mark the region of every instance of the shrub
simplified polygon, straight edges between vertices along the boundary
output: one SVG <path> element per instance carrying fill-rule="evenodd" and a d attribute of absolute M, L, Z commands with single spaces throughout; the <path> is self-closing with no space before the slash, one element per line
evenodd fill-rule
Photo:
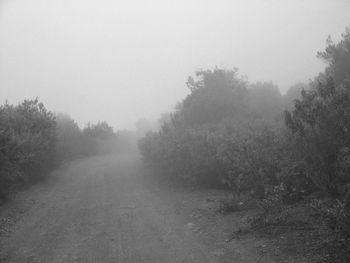
<path fill-rule="evenodd" d="M 216 146 L 220 139 L 217 135 L 206 130 L 197 130 L 193 129 L 183 130 L 168 130 L 164 129 L 158 133 L 149 133 L 145 138 L 140 141 L 139 146 L 144 159 L 146 162 L 158 165 L 162 167 L 171 175 L 180 179 L 188 182 L 214 185 L 219 186 L 223 178 L 223 168 L 216 155 Z"/>
<path fill-rule="evenodd" d="M 54 116 L 51 112 L 47 111 L 42 103 L 36 100 L 27 100 L 16 106 L 10 105 L 6 103 L 0 107 L 0 136 L 1 184 L 1 191 L 5 191 L 11 185 L 19 179 L 26 181 L 37 179 L 43 175 L 47 170 L 51 168 L 54 163 L 54 149 L 56 141 L 56 124 Z"/>
<path fill-rule="evenodd" d="M 85 142 L 83 138 L 81 130 L 77 124 L 69 115 L 65 114 L 56 114 L 57 130 L 57 134 L 56 155 L 57 161 L 60 162 L 64 160 L 75 158 L 83 155 L 84 152 Z"/>

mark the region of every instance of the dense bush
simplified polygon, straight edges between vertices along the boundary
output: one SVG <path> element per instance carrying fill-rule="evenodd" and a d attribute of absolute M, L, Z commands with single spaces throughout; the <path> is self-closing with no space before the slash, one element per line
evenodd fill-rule
<path fill-rule="evenodd" d="M 291 130 L 297 134 L 299 141 L 299 148 L 307 165 L 309 175 L 315 185 L 322 190 L 334 194 L 338 193 L 338 187 L 345 183 L 349 183 L 349 177 L 340 174 L 336 169 L 337 161 L 341 162 L 340 158 L 344 157 L 342 152 L 346 150 L 350 142 L 350 82 L 346 81 L 337 86 L 333 82 L 331 77 L 321 77 L 316 79 L 309 91 L 302 92 L 302 98 L 296 101 L 294 110 L 290 112 L 286 112 L 286 124 Z M 346 165 L 345 161 L 342 166 Z"/>
<path fill-rule="evenodd" d="M 348 28 L 339 43 L 335 44 L 328 38 L 326 51 L 318 53 L 318 56 L 328 63 L 325 71 L 308 84 L 297 84 L 288 91 L 285 96 L 281 96 L 276 86 L 271 83 L 261 83 L 251 84 L 239 78 L 236 70 L 219 69 L 200 71 L 196 74 L 197 79 L 189 77 L 187 83 L 190 93 L 178 106 L 170 119 L 164 122 L 161 130 L 149 134 L 139 142 L 139 146 L 143 157 L 146 162 L 163 168 L 168 171 L 168 175 L 189 182 L 203 183 L 208 181 L 213 185 L 226 185 L 238 194 L 243 190 L 247 190 L 260 200 L 263 208 L 259 218 L 256 222 L 262 222 L 265 215 L 272 214 L 271 218 L 281 218 L 277 215 L 288 205 L 305 199 L 315 193 L 320 205 L 315 207 L 322 219 L 335 235 L 333 240 L 338 246 L 329 246 L 329 254 L 341 262 L 348 262 L 350 253 L 342 248 L 350 243 L 349 229 L 350 199 L 350 32 Z M 332 201 L 325 205 L 322 200 L 328 198 Z"/>
<path fill-rule="evenodd" d="M 82 154 L 85 155 L 102 154 L 111 153 L 116 151 L 117 143 L 117 136 L 114 132 L 112 127 L 107 124 L 107 122 L 103 121 L 96 124 L 88 124 L 82 131 L 82 137 L 83 145 Z"/>
<path fill-rule="evenodd" d="M 56 140 L 56 124 L 54 116 L 51 112 L 47 111 L 42 103 L 36 100 L 26 100 L 17 106 L 10 105 L 6 103 L 0 107 L 0 163 L 1 187 L 0 191 L 4 191 L 15 181 L 21 180 L 26 181 L 37 179 L 45 173 L 53 165 L 55 160 L 54 151 Z"/>
<path fill-rule="evenodd" d="M 173 177 L 177 177 L 189 182 L 226 186 L 236 189 L 254 190 L 257 194 L 264 195 L 264 181 L 276 181 L 277 163 L 276 149 L 279 145 L 277 131 L 282 122 L 281 113 L 282 97 L 275 86 L 271 83 L 259 83 L 250 85 L 237 76 L 237 70 L 225 70 L 216 68 L 212 71 L 201 71 L 196 74 L 199 80 L 190 77 L 187 83 L 191 92 L 178 106 L 176 111 L 168 121 L 164 122 L 159 132 L 150 133 L 139 142 L 140 150 L 146 162 L 161 166 L 169 172 Z"/>
<path fill-rule="evenodd" d="M 111 153 L 116 151 L 118 139 L 111 126 L 109 126 L 107 122 L 100 122 L 96 124 L 88 124 L 82 131 L 75 121 L 67 114 L 56 114 L 57 130 L 57 139 L 56 152 L 58 160 L 65 160 L 80 157 L 91 155 Z"/>
<path fill-rule="evenodd" d="M 260 192 L 261 198 L 277 186 L 291 196 L 318 189 L 330 194 L 343 194 L 347 191 L 344 186 L 350 183 L 348 173 L 349 169 L 350 121 L 350 76 L 348 54 L 350 43 L 350 33 L 348 29 L 340 42 L 335 45 L 330 39 L 325 52 L 321 52 L 317 55 L 329 63 L 327 69 L 308 85 L 300 84 L 293 86 L 284 97 L 280 95 L 277 87 L 271 83 L 261 83 L 251 84 L 237 76 L 237 70 L 227 70 L 216 68 L 212 70 L 202 70 L 196 73 L 197 79 L 189 77 L 187 83 L 190 93 L 177 107 L 169 120 L 165 122 L 159 132 L 149 134 L 139 144 L 145 160 L 165 168 L 174 176 L 197 182 L 203 180 L 219 183 L 226 183 L 237 191 L 242 187 Z M 283 108 L 287 109 L 283 120 Z"/>
<path fill-rule="evenodd" d="M 78 126 L 68 115 L 60 114 L 55 115 L 46 109 L 36 98 L 35 100 L 26 100 L 16 106 L 6 103 L 0 107 L 0 198 L 4 198 L 6 193 L 10 191 L 12 187 L 19 184 L 28 183 L 42 178 L 54 167 L 62 161 L 88 155 L 104 153 L 109 153 L 115 150 L 117 137 L 113 130 L 106 122 L 102 122 L 95 125 L 90 125 L 82 131 Z"/>
<path fill-rule="evenodd" d="M 171 175 L 187 182 L 217 185 L 219 185 L 224 178 L 224 172 L 222 164 L 216 155 L 216 149 L 219 144 L 221 139 L 219 134 L 207 130 L 189 129 L 176 130 L 163 126 L 161 133 L 149 133 L 140 141 L 139 145 L 142 154 L 146 162 L 159 165 Z"/>
<path fill-rule="evenodd" d="M 231 129 L 230 133 L 225 135 L 224 140 L 217 150 L 219 158 L 225 165 L 227 172 L 226 181 L 229 185 L 233 186 L 236 191 L 247 190 L 252 190 L 255 196 L 264 197 L 266 192 L 268 191 L 267 186 L 274 186 L 278 184 L 278 174 L 280 171 L 280 167 L 282 155 L 279 148 L 281 144 L 278 132 L 273 124 L 264 122 L 255 121 L 250 123 L 242 123 L 239 125 L 235 124 Z"/>
<path fill-rule="evenodd" d="M 65 114 L 56 114 L 57 130 L 57 139 L 56 150 L 57 160 L 60 161 L 75 158 L 79 156 L 84 155 L 85 141 L 82 135 L 82 133 L 78 125 L 69 115 Z"/>

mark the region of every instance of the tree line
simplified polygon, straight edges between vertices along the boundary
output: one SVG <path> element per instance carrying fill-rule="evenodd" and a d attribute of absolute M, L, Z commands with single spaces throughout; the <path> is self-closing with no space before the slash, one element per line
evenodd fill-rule
<path fill-rule="evenodd" d="M 69 115 L 63 114 L 54 114 L 48 110 L 37 98 L 33 100 L 25 100 L 17 105 L 12 105 L 6 102 L 0 106 L 0 199 L 2 199 L 17 186 L 22 185 L 26 185 L 35 181 L 45 178 L 51 170 L 63 161 L 95 154 L 113 152 L 117 144 L 117 135 L 109 125 L 105 122 L 100 122 L 96 124 L 89 124 L 84 129 L 80 129 L 76 122 Z"/>
<path fill-rule="evenodd" d="M 145 162 L 150 165 L 162 168 L 164 175 L 178 180 L 182 182 L 205 186 L 226 187 L 238 195 L 243 192 L 248 193 L 265 205 L 265 217 L 277 204 L 281 207 L 307 200 L 313 195 L 312 203 L 334 234 L 337 247 L 332 255 L 332 262 L 347 262 L 350 258 L 350 109 L 350 29 L 346 29 L 339 43 L 334 43 L 329 37 L 325 50 L 316 55 L 328 64 L 325 70 L 308 83 L 300 83 L 289 89 L 285 95 L 281 95 L 277 87 L 272 83 L 249 83 L 246 79 L 239 77 L 237 69 L 230 70 L 219 68 L 197 71 L 194 77 L 189 77 L 187 83 L 190 93 L 163 122 L 160 131 L 148 133 L 138 144 Z"/>

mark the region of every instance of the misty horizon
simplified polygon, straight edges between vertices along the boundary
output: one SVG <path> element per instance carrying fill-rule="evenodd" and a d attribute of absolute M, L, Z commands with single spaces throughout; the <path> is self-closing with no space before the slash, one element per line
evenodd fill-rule
<path fill-rule="evenodd" d="M 326 67 L 315 55 L 325 48 L 328 35 L 337 41 L 345 27 L 349 26 L 350 1 L 256 1 L 191 1 L 175 2 L 154 0 L 146 3 L 139 1 L 125 2 L 75 1 L 0 1 L 0 87 L 2 102 L 17 103 L 25 99 L 38 97 L 51 111 L 67 113 L 82 127 L 90 122 L 106 121 L 117 130 L 134 128 L 137 121 L 143 118 L 155 121 L 164 113 L 173 111 L 175 105 L 189 93 L 185 83 L 189 75 L 193 75 L 197 69 L 212 69 L 217 66 L 229 69 L 237 67 L 239 75 L 246 76 L 249 82 L 270 81 L 277 85 L 282 93 L 298 82 L 308 82 Z"/>

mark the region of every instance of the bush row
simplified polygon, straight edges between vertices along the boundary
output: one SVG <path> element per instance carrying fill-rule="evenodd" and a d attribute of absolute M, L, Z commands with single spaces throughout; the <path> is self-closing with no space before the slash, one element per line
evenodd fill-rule
<path fill-rule="evenodd" d="M 104 122 L 89 126 L 82 130 L 78 126 L 69 116 L 60 114 L 56 115 L 46 109 L 44 105 L 36 99 L 32 100 L 26 100 L 16 106 L 8 104 L 7 102 L 0 106 L 0 198 L 4 198 L 7 193 L 16 185 L 21 184 L 26 184 L 41 179 L 54 167 L 61 162 L 65 160 L 93 154 L 111 151 L 116 140 L 116 136 L 111 128 Z"/>
<path fill-rule="evenodd" d="M 161 167 L 165 170 L 165 175 L 178 178 L 183 181 L 199 184 L 221 185 L 229 187 L 238 194 L 242 191 L 249 191 L 264 204 L 264 213 L 270 213 L 277 206 L 284 206 L 304 199 L 312 193 L 317 193 L 318 212 L 325 220 L 330 229 L 336 233 L 336 240 L 346 245 L 350 244 L 349 228 L 350 196 L 350 28 L 342 35 L 342 39 L 337 45 L 328 39 L 326 50 L 317 55 L 328 63 L 326 70 L 307 85 L 296 85 L 282 97 L 272 83 L 261 83 L 251 84 L 237 76 L 237 70 L 218 69 L 196 72 L 196 79 L 190 76 L 187 83 L 191 93 L 178 105 L 175 111 L 158 132 L 150 133 L 139 142 L 139 147 L 146 163 Z M 331 255 L 338 258 L 340 262 L 350 262 L 350 253 L 335 248 Z M 323 202 L 326 197 L 331 201 Z"/>

